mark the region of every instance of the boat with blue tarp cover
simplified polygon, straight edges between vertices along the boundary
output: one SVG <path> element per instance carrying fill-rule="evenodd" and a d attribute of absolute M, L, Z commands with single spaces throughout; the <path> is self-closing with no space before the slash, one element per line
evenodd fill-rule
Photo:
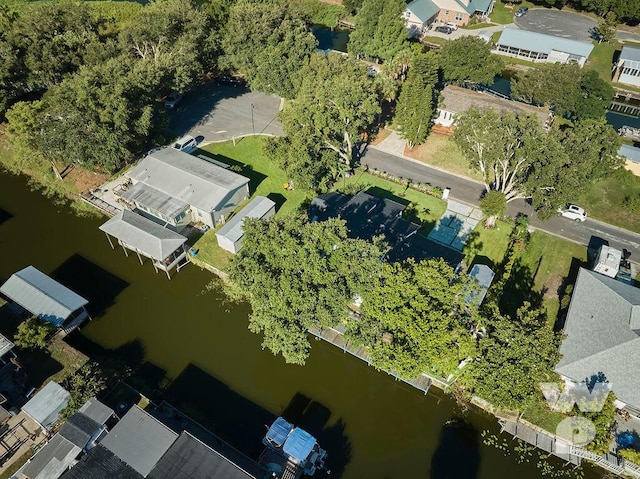
<path fill-rule="evenodd" d="M 282 479 L 298 478 L 303 475 L 312 476 L 318 470 L 326 470 L 325 461 L 327 454 L 318 444 L 316 438 L 306 431 L 288 422 L 283 417 L 278 417 L 271 426 L 263 439 L 263 443 L 266 447 L 259 459 L 259 463 L 274 477 Z"/>

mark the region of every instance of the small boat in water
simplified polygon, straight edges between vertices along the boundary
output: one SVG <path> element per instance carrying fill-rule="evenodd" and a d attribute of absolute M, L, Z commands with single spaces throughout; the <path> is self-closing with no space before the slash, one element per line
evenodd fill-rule
<path fill-rule="evenodd" d="M 327 456 L 326 451 L 320 448 L 315 438 L 303 429 L 296 427 L 281 417 L 278 417 L 270 427 L 262 442 L 266 447 L 259 459 L 259 463 L 275 478 L 284 479 L 300 478 L 303 474 L 311 477 L 316 471 L 326 469 L 324 462 Z"/>

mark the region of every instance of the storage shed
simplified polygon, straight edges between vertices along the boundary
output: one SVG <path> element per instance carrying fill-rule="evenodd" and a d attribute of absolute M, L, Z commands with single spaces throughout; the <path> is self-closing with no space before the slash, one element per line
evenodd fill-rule
<path fill-rule="evenodd" d="M 257 196 L 221 228 L 216 233 L 218 244 L 221 248 L 235 254 L 242 248 L 242 239 L 244 234 L 242 226 L 245 218 L 267 219 L 275 213 L 275 203 L 271 200 L 262 196 Z"/>
<path fill-rule="evenodd" d="M 58 419 L 59 415 L 66 407 L 69 402 L 71 397 L 70 393 L 56 382 L 51 381 L 39 391 L 22 407 L 22 411 L 45 430 L 50 430 Z"/>

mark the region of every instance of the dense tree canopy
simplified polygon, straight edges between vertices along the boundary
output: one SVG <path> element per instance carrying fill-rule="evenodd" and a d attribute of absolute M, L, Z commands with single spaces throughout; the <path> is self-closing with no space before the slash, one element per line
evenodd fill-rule
<path fill-rule="evenodd" d="M 373 59 L 387 61 L 394 57 L 404 46 L 407 39 L 407 32 L 402 14 L 406 6 L 404 0 L 364 0 L 355 19 L 356 29 L 351 34 L 347 46 L 349 53 Z"/>
<path fill-rule="evenodd" d="M 300 70 L 314 51 L 317 43 L 304 18 L 291 4 L 284 2 L 257 2 L 249 0 L 242 0 L 231 7 L 230 14 L 223 41 L 225 55 L 223 65 L 242 71 L 252 87 L 281 95 L 292 99 L 297 93 L 293 78 Z"/>
<path fill-rule="evenodd" d="M 419 56 L 413 61 L 413 65 L 410 69 L 407 78 L 403 83 L 401 92 L 397 106 L 395 119 L 399 126 L 402 137 L 406 139 L 410 148 L 421 143 L 426 139 L 437 104 L 437 95 L 436 84 L 438 80 L 438 66 L 435 55 L 430 53 Z"/>
<path fill-rule="evenodd" d="M 495 76 L 504 70 L 504 63 L 501 57 L 491 53 L 491 46 L 478 37 L 474 36 L 464 36 L 444 44 L 439 53 L 439 59 L 445 81 L 459 83 L 492 84 Z"/>
<path fill-rule="evenodd" d="M 475 356 L 475 341 L 466 325 L 470 318 L 465 301 L 468 285 L 464 276 L 458 276 L 442 259 L 418 262 L 408 261 L 401 264 L 385 264 L 380 275 L 375 278 L 373 287 L 362 292 L 361 318 L 350 321 L 348 330 L 354 341 L 365 345 L 370 353 L 372 364 L 378 368 L 396 372 L 404 378 L 414 378 L 423 372 L 429 372 L 445 378 L 456 370 L 462 360 Z"/>
<path fill-rule="evenodd" d="M 342 220 L 334 219 L 323 222 L 308 222 L 301 217 L 272 217 L 268 222 L 257 220 L 245 220 L 243 248 L 231 261 L 231 280 L 248 295 L 252 309 L 249 328 L 252 332 L 264 334 L 263 346 L 276 354 L 281 354 L 288 363 L 304 364 L 310 349 L 307 334 L 308 328 L 334 326 L 347 318 L 348 305 L 358 293 L 368 290 L 381 265 L 380 259 L 386 250 L 382 244 L 347 238 L 346 226 Z"/>
<path fill-rule="evenodd" d="M 535 69 L 520 73 L 512 85 L 512 93 L 515 98 L 531 103 L 547 105 L 554 109 L 557 115 L 566 117 L 574 121 L 583 119 L 604 117 L 605 112 L 613 97 L 614 91 L 610 84 L 601 79 L 595 70 L 582 69 L 576 64 L 544 64 Z"/>
<path fill-rule="evenodd" d="M 540 0 L 540 3 L 550 6 L 560 8 L 566 5 L 579 9 L 593 12 L 604 17 L 607 13 L 612 12 L 622 21 L 632 23 L 637 23 L 640 19 L 640 2 L 624 0 Z"/>
<path fill-rule="evenodd" d="M 314 54 L 299 75 L 300 89 L 294 101 L 286 105 L 280 116 L 286 137 L 272 140 L 266 153 L 303 186 L 321 191 L 327 184 L 327 175 L 336 174 L 353 166 L 356 145 L 362 132 L 371 125 L 380 111 L 375 82 L 367 75 L 366 67 L 352 59 L 335 54 Z"/>
<path fill-rule="evenodd" d="M 213 68 L 220 48 L 217 21 L 224 20 L 226 0 L 211 0 L 202 8 L 190 1 L 176 0 L 155 0 L 141 9 L 135 22 L 126 22 L 119 33 L 104 29 L 86 3 L 45 3 L 37 5 L 20 15 L 12 15 L 5 9 L 0 10 L 0 55 L 7 61 L 0 69 L 1 87 L 7 95 L 1 95 L 4 102 L 36 93 L 42 97 L 36 101 L 16 103 L 6 114 L 13 143 L 21 146 L 20 155 L 48 160 L 64 165 L 77 165 L 111 171 L 145 149 L 164 128 L 164 110 L 158 100 L 171 88 L 184 91 L 203 73 Z"/>
<path fill-rule="evenodd" d="M 487 334 L 479 342 L 480 354 L 476 361 L 468 365 L 469 369 L 464 376 L 466 382 L 473 385 L 474 393 L 499 408 L 519 410 L 533 397 L 540 382 L 551 382 L 558 378 L 552 370 L 560 358 L 559 349 L 560 337 L 554 333 L 547 321 L 546 310 L 531 308 L 530 303 L 524 303 L 513 318 L 501 314 L 495 305 L 489 305 L 487 315 Z"/>
<path fill-rule="evenodd" d="M 499 114 L 491 110 L 483 111 L 471 109 L 460 117 L 453 138 L 474 167 L 483 175 L 487 191 L 496 190 L 504 194 L 508 203 L 517 198 L 530 198 L 540 217 L 544 219 L 554 213 L 556 207 L 575 200 L 587 184 L 602 178 L 620 166 L 620 161 L 616 154 L 620 141 L 615 131 L 603 120 L 584 120 L 562 130 L 543 131 L 537 119 L 525 116 L 515 117 L 512 113 Z"/>

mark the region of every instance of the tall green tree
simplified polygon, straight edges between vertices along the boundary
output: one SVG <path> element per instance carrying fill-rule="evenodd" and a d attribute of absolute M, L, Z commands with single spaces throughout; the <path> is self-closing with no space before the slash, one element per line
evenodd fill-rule
<path fill-rule="evenodd" d="M 375 82 L 368 75 L 365 67 L 353 59 L 335 54 L 313 54 L 308 65 L 302 69 L 298 78 L 300 85 L 295 101 L 288 103 L 280 115 L 286 140 L 275 140 L 267 150 L 273 159 L 283 166 L 290 175 L 298 175 L 297 179 L 302 184 L 316 188 L 326 183 L 326 178 L 310 176 L 310 174 L 324 174 L 328 172 L 341 170 L 343 165 L 350 169 L 356 160 L 356 147 L 362 133 L 373 123 L 380 111 Z"/>
<path fill-rule="evenodd" d="M 140 15 L 121 32 L 119 37 L 121 50 L 130 54 L 140 64 L 138 68 L 144 69 L 147 75 L 155 77 L 160 86 L 183 91 L 204 71 L 212 68 L 215 64 L 214 52 L 219 48 L 211 31 L 215 31 L 216 26 L 212 25 L 210 17 L 189 0 L 154 0 L 145 7 Z"/>
<path fill-rule="evenodd" d="M 435 86 L 438 80 L 438 66 L 434 54 L 425 54 L 417 57 L 414 61 L 407 78 L 403 83 L 401 92 L 396 109 L 396 121 L 400 127 L 402 137 L 407 140 L 410 149 L 421 143 L 426 139 L 436 107 L 437 97 Z"/>
<path fill-rule="evenodd" d="M 491 190 L 485 194 L 480 203 L 480 208 L 485 218 L 485 227 L 490 228 L 494 228 L 496 224 L 496 220 L 504 215 L 507 205 L 505 196 L 501 191 Z"/>
<path fill-rule="evenodd" d="M 41 349 L 46 348 L 47 340 L 55 331 L 55 327 L 50 323 L 35 317 L 30 317 L 18 325 L 17 331 L 14 338 L 14 341 L 17 346 L 27 349 Z"/>
<path fill-rule="evenodd" d="M 136 84 L 131 65 L 116 58 L 102 65 L 83 67 L 76 74 L 65 79 L 61 84 L 50 89 L 40 102 L 19 103 L 7 112 L 12 140 L 24 146 L 29 145 L 40 152 L 46 160 L 59 162 L 64 165 L 80 165 L 90 168 L 99 168 L 109 173 L 123 163 L 133 158 L 133 152 L 141 149 L 162 124 L 157 118 L 154 92 Z"/>
<path fill-rule="evenodd" d="M 380 274 L 375 277 L 373 287 L 362 292 L 361 318 L 349 322 L 348 333 L 354 341 L 366 346 L 371 355 L 372 364 L 378 368 L 396 372 L 404 378 L 411 379 L 425 371 L 445 378 L 455 371 L 461 361 L 476 356 L 475 341 L 466 326 L 472 314 L 468 312 L 465 300 L 469 285 L 464 276 L 460 277 L 442 259 L 417 262 L 410 260 L 404 263 L 385 264 Z"/>
<path fill-rule="evenodd" d="M 461 84 L 469 83 L 476 84 L 492 84 L 496 75 L 504 70 L 504 62 L 500 57 L 491 53 L 491 46 L 478 37 L 474 36 L 464 36 L 446 43 L 439 51 L 439 60 L 445 81 Z"/>
<path fill-rule="evenodd" d="M 515 98 L 531 103 L 546 105 L 552 108 L 558 116 L 563 116 L 574 121 L 589 118 L 599 118 L 604 117 L 606 110 L 614 95 L 614 91 L 610 84 L 601 79 L 594 70 L 582 69 L 576 64 L 543 64 L 538 68 L 519 74 L 512 86 L 512 93 Z"/>
<path fill-rule="evenodd" d="M 231 7 L 230 14 L 223 41 L 225 55 L 222 61 L 222 66 L 237 69 L 244 74 L 252 87 L 277 93 L 288 98 L 293 98 L 297 91 L 297 85 L 294 81 L 295 74 L 302 68 L 316 48 L 316 41 L 309 29 L 305 19 L 300 12 L 289 3 L 272 1 L 258 2 L 247 0 L 241 0 Z"/>
<path fill-rule="evenodd" d="M 406 6 L 404 0 L 364 0 L 355 19 L 355 30 L 351 33 L 347 47 L 350 54 L 361 56 L 379 61 L 388 61 L 404 48 L 407 38 L 407 31 L 402 14 Z"/>
<path fill-rule="evenodd" d="M 304 364 L 310 350 L 307 329 L 334 326 L 347 318 L 348 304 L 352 302 L 355 295 L 368 289 L 373 278 L 381 267 L 380 259 L 386 250 L 382 244 L 348 238 L 343 220 L 333 219 L 323 222 L 307 222 L 302 216 L 272 217 L 268 222 L 257 220 L 247 220 L 244 224 L 243 249 L 231 260 L 230 279 L 247 294 L 252 307 L 249 328 L 252 332 L 264 334 L 262 346 L 277 354 L 281 354 L 287 363 Z"/>
<path fill-rule="evenodd" d="M 530 197 L 537 190 L 545 190 L 554 184 L 542 184 L 538 182 L 539 172 L 549 166 L 548 150 L 552 145 L 551 139 L 544 133 L 537 118 L 526 116 L 517 117 L 512 113 L 508 112 L 501 115 L 493 110 L 482 111 L 475 109 L 470 109 L 458 118 L 457 125 L 453 138 L 474 167 L 482 174 L 487 191 L 496 190 L 504 194 L 507 202 L 520 198 Z"/>
<path fill-rule="evenodd" d="M 536 396 L 538 384 L 542 382 L 552 382 L 558 379 L 553 369 L 560 358 L 559 349 L 560 338 L 548 323 L 545 309 L 532 308 L 529 303 L 524 303 L 514 318 L 501 314 L 494 303 L 489 303 L 484 314 L 487 325 L 487 333 L 479 342 L 480 353 L 477 359 L 470 364 L 463 377 L 464 382 L 472 388 L 474 393 L 498 408 L 521 410 Z"/>

